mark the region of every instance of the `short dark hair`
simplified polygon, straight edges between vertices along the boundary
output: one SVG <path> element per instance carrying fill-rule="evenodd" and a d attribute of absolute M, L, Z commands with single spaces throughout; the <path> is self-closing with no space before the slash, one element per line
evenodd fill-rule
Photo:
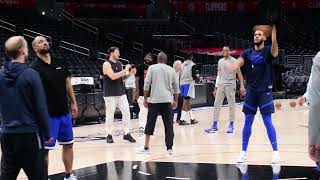
<path fill-rule="evenodd" d="M 164 52 L 160 52 L 157 57 L 158 62 L 163 63 L 167 63 L 167 56 Z"/>
<path fill-rule="evenodd" d="M 192 60 L 193 60 L 194 56 L 194 54 L 192 53 L 188 53 L 187 55 L 187 59 Z"/>
<path fill-rule="evenodd" d="M 143 57 L 150 56 L 153 60 L 153 54 L 150 52 L 146 53 L 147 54 Z"/>
<path fill-rule="evenodd" d="M 115 51 L 116 50 L 120 51 L 119 50 L 119 48 L 114 46 L 113 46 L 108 49 L 108 53 L 109 55 Z"/>

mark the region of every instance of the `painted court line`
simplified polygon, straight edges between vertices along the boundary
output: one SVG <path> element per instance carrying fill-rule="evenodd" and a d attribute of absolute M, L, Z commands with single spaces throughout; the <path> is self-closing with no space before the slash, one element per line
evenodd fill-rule
<path fill-rule="evenodd" d="M 183 180 L 190 180 L 190 178 L 186 178 L 176 177 L 166 177 L 166 179 L 170 179 Z"/>
<path fill-rule="evenodd" d="M 150 176 L 151 174 L 145 172 L 139 171 L 137 172 L 143 175 Z"/>

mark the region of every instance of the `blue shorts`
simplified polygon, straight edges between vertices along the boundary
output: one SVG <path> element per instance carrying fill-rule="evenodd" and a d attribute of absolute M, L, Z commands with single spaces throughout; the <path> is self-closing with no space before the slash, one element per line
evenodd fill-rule
<path fill-rule="evenodd" d="M 45 144 L 45 149 L 49 149 L 49 150 L 54 148 L 57 140 L 58 140 L 59 144 L 62 145 L 74 144 L 73 130 L 71 114 L 69 113 L 70 114 L 60 117 L 51 117 L 49 120 L 50 129 L 51 135 L 53 139 L 51 143 L 49 144 Z"/>
<path fill-rule="evenodd" d="M 189 94 L 190 84 L 183 84 L 185 85 L 180 85 L 180 96 L 185 97 L 189 97 Z"/>
<path fill-rule="evenodd" d="M 272 93 L 272 90 L 270 90 L 262 92 L 257 92 L 252 90 L 248 88 L 245 96 L 243 108 L 243 112 L 246 114 L 256 114 L 257 110 L 258 106 L 259 107 L 260 113 L 263 114 L 267 114 L 274 113 L 274 105 Z"/>

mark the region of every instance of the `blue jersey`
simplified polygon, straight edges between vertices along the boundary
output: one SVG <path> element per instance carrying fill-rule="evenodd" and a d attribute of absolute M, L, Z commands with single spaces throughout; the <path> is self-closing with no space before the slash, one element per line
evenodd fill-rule
<path fill-rule="evenodd" d="M 269 46 L 265 46 L 265 47 L 258 51 L 253 48 L 247 49 L 246 50 L 242 52 L 240 56 L 244 59 L 244 66 L 247 79 L 247 86 L 251 89 L 258 92 L 267 91 L 272 89 L 272 61 L 274 58 L 271 53 L 271 47 Z"/>

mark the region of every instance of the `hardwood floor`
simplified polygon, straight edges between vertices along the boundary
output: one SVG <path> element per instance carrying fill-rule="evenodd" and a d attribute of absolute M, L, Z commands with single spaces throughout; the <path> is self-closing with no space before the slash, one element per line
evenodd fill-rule
<path fill-rule="evenodd" d="M 132 120 L 134 128 L 132 134 L 138 143 L 130 143 L 123 140 L 122 139 L 120 122 L 115 124 L 116 129 L 114 133 L 115 144 L 107 144 L 105 138 L 105 124 L 89 125 L 74 128 L 75 141 L 74 148 L 74 169 L 77 169 L 104 163 L 117 160 L 132 161 L 149 161 L 172 162 L 211 163 L 219 163 L 234 164 L 237 157 L 241 149 L 241 139 L 242 129 L 244 122 L 244 117 L 241 111 L 243 105 L 237 105 L 236 119 L 235 124 L 235 133 L 229 136 L 226 132 L 228 125 L 228 107 L 223 107 L 221 112 L 219 124 L 219 132 L 212 134 L 204 133 L 203 129 L 211 126 L 213 115 L 213 107 L 207 107 L 194 109 L 195 118 L 201 122 L 197 125 L 181 126 L 174 124 L 175 137 L 174 142 L 174 153 L 171 157 L 167 155 L 164 140 L 164 132 L 162 120 L 158 117 L 155 134 L 151 139 L 151 155 L 142 155 L 136 153 L 136 148 L 143 146 L 144 137 L 139 137 L 137 130 L 138 124 L 138 120 Z M 281 164 L 295 166 L 314 166 L 308 155 L 307 123 L 308 113 L 307 107 L 301 106 L 293 108 L 289 107 L 288 100 L 275 100 L 282 103 L 282 109 L 276 111 L 273 115 L 273 122 L 277 132 L 279 150 L 281 154 Z M 271 146 L 268 139 L 266 131 L 259 113 L 257 113 L 255 120 L 248 150 L 248 164 L 270 164 L 271 158 Z M 61 158 L 61 147 L 58 145 L 56 149 L 50 152 L 49 174 L 53 174 L 63 172 L 64 168 Z"/>

